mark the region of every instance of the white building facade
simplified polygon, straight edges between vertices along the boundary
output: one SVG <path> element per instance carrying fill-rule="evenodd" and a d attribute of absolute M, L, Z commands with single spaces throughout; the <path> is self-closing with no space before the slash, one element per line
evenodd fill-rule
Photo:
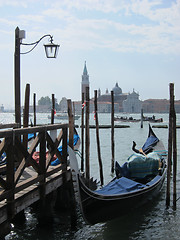
<path fill-rule="evenodd" d="M 133 88 L 133 92 L 128 94 L 127 99 L 123 101 L 123 110 L 124 112 L 133 113 L 140 113 L 141 111 L 142 103 L 139 99 L 139 94 L 134 91 L 134 90 Z"/>

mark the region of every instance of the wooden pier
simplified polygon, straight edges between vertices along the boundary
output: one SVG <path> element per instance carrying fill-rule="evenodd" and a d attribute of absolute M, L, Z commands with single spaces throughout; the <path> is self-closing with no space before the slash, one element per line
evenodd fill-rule
<path fill-rule="evenodd" d="M 71 173 L 67 165 L 67 148 L 68 128 L 68 124 L 53 124 L 51 125 L 45 125 L 37 127 L 25 128 L 19 128 L 0 131 L 0 138 L 3 139 L 0 145 L 0 157 L 4 152 L 6 155 L 6 164 L 1 166 L 0 167 L 0 238 L 2 239 L 10 230 L 10 225 L 15 218 L 22 213 L 28 207 L 36 203 L 38 204 L 39 214 L 39 219 L 45 219 L 46 215 L 51 204 L 47 199 L 50 194 L 57 190 L 63 185 L 69 193 L 69 194 L 72 202 L 73 196 L 71 196 L 72 190 L 71 183 Z M 21 139 L 31 133 L 35 136 L 28 149 Z M 53 158 L 58 157 L 61 163 L 56 166 L 51 166 L 50 164 Z M 54 141 L 51 137 L 51 131 L 57 131 L 58 133 L 57 137 Z M 34 159 L 34 153 L 38 151 L 35 149 L 39 149 L 39 154 L 38 161 Z M 61 154 L 58 148 L 61 144 L 62 148 Z M 74 218 L 74 214 L 72 210 L 71 217 Z M 60 203 L 56 201 L 56 207 Z M 70 203 L 72 209 L 73 202 Z"/>

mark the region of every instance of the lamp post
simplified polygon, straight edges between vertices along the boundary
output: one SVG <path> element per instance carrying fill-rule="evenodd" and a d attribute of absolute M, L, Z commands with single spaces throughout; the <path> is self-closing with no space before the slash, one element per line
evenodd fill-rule
<path fill-rule="evenodd" d="M 26 54 L 32 51 L 44 37 L 49 37 L 49 39 L 50 43 L 46 44 L 44 44 L 46 56 L 48 58 L 56 58 L 59 47 L 59 45 L 53 43 L 53 37 L 49 34 L 47 34 L 43 36 L 37 41 L 33 43 L 22 43 L 22 39 L 26 38 L 25 37 L 25 31 L 23 30 L 21 30 L 17 27 L 15 30 L 15 44 L 14 63 L 14 76 L 15 96 L 15 122 L 19 124 L 19 127 L 21 127 L 21 102 L 20 98 L 21 94 L 20 87 L 20 55 L 22 54 Z M 32 46 L 32 47 L 29 51 L 22 53 L 20 51 L 20 47 L 21 45 Z"/>

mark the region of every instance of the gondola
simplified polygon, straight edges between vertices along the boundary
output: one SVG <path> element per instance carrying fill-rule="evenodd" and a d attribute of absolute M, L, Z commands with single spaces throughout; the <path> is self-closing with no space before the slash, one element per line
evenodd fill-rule
<path fill-rule="evenodd" d="M 121 166 L 116 162 L 115 166 L 116 172 L 116 176 L 106 185 L 99 189 L 93 190 L 88 187 L 85 183 L 82 173 L 80 173 L 75 152 L 69 148 L 69 154 L 71 170 L 76 175 L 78 192 L 79 192 L 79 201 L 84 219 L 88 224 L 95 224 L 101 222 L 105 222 L 121 216 L 128 213 L 146 203 L 158 195 L 163 186 L 166 173 L 166 157 L 167 153 L 162 142 L 155 135 L 150 125 L 149 126 L 149 134 L 147 140 L 140 151 L 136 150 L 136 153 L 132 154 L 125 163 Z"/>
<path fill-rule="evenodd" d="M 135 119 L 132 117 L 127 118 L 129 117 L 122 117 L 116 116 L 115 118 L 114 116 L 114 121 L 128 122 L 139 122 L 142 120 L 140 119 Z"/>
<path fill-rule="evenodd" d="M 54 119 L 64 120 L 68 120 L 69 119 L 68 115 L 60 114 L 55 114 L 54 117 Z M 79 115 L 75 115 L 74 118 L 74 120 L 77 120 L 81 117 Z M 48 115 L 48 119 L 51 119 L 51 117 L 52 116 Z"/>
<path fill-rule="evenodd" d="M 157 118 L 153 115 L 152 117 L 143 116 L 143 121 L 147 121 L 151 123 L 158 123 L 163 122 L 163 118 L 161 118 L 155 119 Z"/>

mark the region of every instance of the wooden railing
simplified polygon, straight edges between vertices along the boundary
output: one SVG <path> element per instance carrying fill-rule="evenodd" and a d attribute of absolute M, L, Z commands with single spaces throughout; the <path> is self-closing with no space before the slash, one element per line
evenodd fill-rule
<path fill-rule="evenodd" d="M 7 215 L 8 219 L 12 219 L 16 213 L 16 209 L 14 207 L 15 194 L 16 194 L 34 184 L 38 184 L 41 199 L 45 198 L 46 181 L 47 177 L 51 176 L 59 171 L 66 172 L 67 168 L 67 146 L 68 124 L 54 124 L 52 125 L 46 125 L 28 128 L 20 128 L 0 131 L 0 138 L 3 140 L 0 144 L 0 158 L 5 152 L 6 156 L 6 164 L 0 167 L 0 204 L 6 199 L 7 207 Z M 21 182 L 22 175 L 25 170 L 28 166 L 32 166 L 35 172 L 35 176 Z M 25 137 L 27 140 L 27 135 L 31 133 L 34 134 L 35 137 L 30 146 L 26 147 L 27 145 L 21 139 Z M 51 162 L 54 156 L 57 156 L 61 163 L 55 167 L 49 168 Z M 36 151 L 37 147 L 39 147 L 39 162 L 35 161 L 32 154 Z M 50 135 L 50 130 L 57 130 L 58 134 L 54 142 Z M 58 148 L 62 144 L 62 152 L 59 151 Z"/>

